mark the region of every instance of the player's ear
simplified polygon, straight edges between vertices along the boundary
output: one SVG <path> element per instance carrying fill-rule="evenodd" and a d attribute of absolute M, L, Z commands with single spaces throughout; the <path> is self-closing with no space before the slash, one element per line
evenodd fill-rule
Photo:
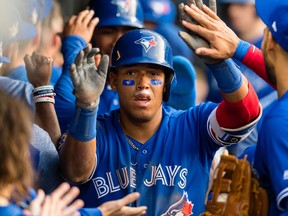
<path fill-rule="evenodd" d="M 112 90 L 116 91 L 117 89 L 116 78 L 117 76 L 115 72 L 111 71 L 109 73 L 109 83 L 112 89 Z"/>

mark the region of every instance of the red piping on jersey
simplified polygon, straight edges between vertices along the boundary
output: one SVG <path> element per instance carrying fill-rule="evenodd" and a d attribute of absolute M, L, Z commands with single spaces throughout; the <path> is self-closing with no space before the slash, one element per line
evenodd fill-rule
<path fill-rule="evenodd" d="M 244 57 L 242 61 L 242 63 L 251 69 L 259 76 L 270 85 L 275 89 L 276 89 L 276 85 L 270 82 L 268 79 L 265 65 L 264 58 L 260 49 L 259 49 L 253 45 L 252 44 Z"/>
<path fill-rule="evenodd" d="M 260 107 L 258 98 L 254 90 L 249 82 L 248 83 L 248 92 L 247 94 L 241 101 L 237 102 L 229 102 L 225 100 L 222 101 L 219 105 L 216 111 L 216 118 L 218 122 L 221 127 L 233 129 L 241 127 L 246 125 L 251 122 L 258 117 L 260 111 Z"/>

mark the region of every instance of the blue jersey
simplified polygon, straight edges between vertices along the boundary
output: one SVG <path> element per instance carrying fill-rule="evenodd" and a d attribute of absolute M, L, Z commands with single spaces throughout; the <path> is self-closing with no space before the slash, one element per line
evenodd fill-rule
<path fill-rule="evenodd" d="M 76 36 L 67 36 L 63 41 L 62 47 L 62 51 L 64 58 L 64 62 L 62 74 L 60 78 L 59 78 L 55 87 L 55 94 L 56 92 L 55 101 L 55 108 L 59 122 L 62 133 L 66 131 L 73 117 L 75 110 L 75 102 L 76 98 L 73 93 L 74 87 L 70 75 L 70 69 L 71 65 L 74 61 L 78 53 L 87 45 L 84 39 L 80 37 Z M 98 110 L 98 114 L 103 114 L 119 107 L 118 93 L 110 88 L 109 85 L 106 85 L 100 97 L 100 102 Z"/>
<path fill-rule="evenodd" d="M 33 86 L 29 83 L 18 80 L 13 79 L 6 77 L 0 76 L 0 88 L 4 90 L 7 93 L 13 96 L 14 97 L 21 99 L 32 111 L 35 111 L 35 105 L 34 103 L 32 94 Z"/>
<path fill-rule="evenodd" d="M 178 111 L 171 109 L 163 108 L 163 117 L 161 125 L 155 134 L 143 145 L 132 139 L 126 137 L 122 130 L 118 120 L 119 110 L 113 111 L 108 115 L 98 117 L 97 128 L 97 167 L 91 179 L 87 182 L 79 186 L 81 192 L 79 198 L 83 199 L 85 203 L 85 207 L 95 207 L 107 201 L 121 198 L 131 192 L 136 191 L 140 192 L 141 196 L 132 206 L 139 206 L 146 205 L 148 208 L 147 215 L 170 215 L 178 213 L 182 213 L 182 215 L 198 215 L 203 212 L 205 207 L 204 202 L 209 180 L 210 167 L 214 154 L 219 147 L 208 135 L 207 120 L 211 112 L 216 106 L 216 104 L 210 103 L 205 103 L 185 111 Z"/>
<path fill-rule="evenodd" d="M 288 152 L 288 117 L 287 113 L 288 101 L 288 92 L 286 92 L 273 106 L 263 120 L 261 129 L 259 134 L 259 138 L 255 153 L 254 166 L 260 178 L 262 186 L 267 189 L 269 200 L 269 215 L 273 216 L 278 215 L 282 215 L 284 209 L 287 216 L 288 212 L 288 209 L 285 209 L 285 204 L 283 200 L 288 198 L 288 162 L 287 158 Z"/>
<path fill-rule="evenodd" d="M 24 216 L 24 215 L 21 208 L 14 204 L 10 204 L 6 206 L 0 206 L 0 215 L 3 216 Z"/>

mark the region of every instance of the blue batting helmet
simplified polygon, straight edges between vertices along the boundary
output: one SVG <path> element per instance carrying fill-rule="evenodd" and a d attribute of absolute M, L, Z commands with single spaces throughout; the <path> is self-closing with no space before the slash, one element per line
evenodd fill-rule
<path fill-rule="evenodd" d="M 116 68 L 129 65 L 145 63 L 157 65 L 164 67 L 166 76 L 165 81 L 166 85 L 166 89 L 164 93 L 163 100 L 168 102 L 171 83 L 174 77 L 173 60 L 172 48 L 166 39 L 162 36 L 156 32 L 144 29 L 137 29 L 128 32 L 120 37 L 117 41 L 115 45 L 112 50 L 111 57 L 111 64 L 110 66 L 112 71 Z"/>
<path fill-rule="evenodd" d="M 96 27 L 117 26 L 126 26 L 138 28 L 144 28 L 143 19 L 143 11 L 141 5 L 138 0 L 90 0 L 88 6 L 95 11 L 95 16 L 99 18 L 99 22 Z"/>
<path fill-rule="evenodd" d="M 144 21 L 148 21 L 158 23 L 174 23 L 177 17 L 177 13 L 175 4 L 170 0 L 140 0 L 143 9 L 144 15 Z"/>

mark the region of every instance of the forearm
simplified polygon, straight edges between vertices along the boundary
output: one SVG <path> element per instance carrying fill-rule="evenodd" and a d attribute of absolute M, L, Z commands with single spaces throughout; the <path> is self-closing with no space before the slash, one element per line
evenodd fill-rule
<path fill-rule="evenodd" d="M 61 135 L 59 124 L 53 103 L 36 103 L 36 114 L 35 123 L 38 125 L 48 133 L 50 137 L 56 148 L 58 148 L 58 145 L 59 139 Z"/>
<path fill-rule="evenodd" d="M 261 108 L 260 107 L 258 98 L 253 88 L 242 74 L 240 70 L 236 66 L 232 60 L 226 60 L 213 65 L 208 65 L 209 70 L 212 72 L 218 84 L 220 90 L 224 99 L 218 107 L 216 113 L 217 120 L 220 126 L 226 128 L 238 128 L 247 124 L 257 118 L 259 114 Z"/>
<path fill-rule="evenodd" d="M 266 70 L 264 58 L 260 49 L 249 43 L 244 41 L 240 41 L 235 52 L 233 57 L 240 61 L 245 65 L 251 69 L 260 77 L 275 89 L 276 89 L 276 86 L 269 81 Z"/>
<path fill-rule="evenodd" d="M 64 143 L 60 148 L 60 161 L 61 171 L 64 178 L 71 182 L 78 183 L 85 182 L 89 177 L 95 168 L 96 160 L 96 124 L 97 108 L 87 110 L 77 107 L 72 121 L 68 131 L 67 137 Z"/>
<path fill-rule="evenodd" d="M 96 156 L 95 158 L 96 150 L 96 140 L 95 138 L 91 140 L 86 142 L 80 141 L 69 135 L 66 139 L 65 143 L 60 149 L 59 153 L 60 163 L 60 167 L 62 175 L 65 179 L 71 183 L 82 183 L 86 181 L 91 175 L 94 169 L 96 162 Z"/>
<path fill-rule="evenodd" d="M 39 85 L 35 84 L 34 83 L 35 87 L 32 91 L 33 98 L 35 105 L 36 110 L 35 117 L 35 123 L 47 132 L 49 135 L 56 148 L 58 148 L 58 142 L 61 135 L 58 119 L 54 107 L 55 101 L 54 97 L 55 95 L 53 86 L 49 85 Z"/>

